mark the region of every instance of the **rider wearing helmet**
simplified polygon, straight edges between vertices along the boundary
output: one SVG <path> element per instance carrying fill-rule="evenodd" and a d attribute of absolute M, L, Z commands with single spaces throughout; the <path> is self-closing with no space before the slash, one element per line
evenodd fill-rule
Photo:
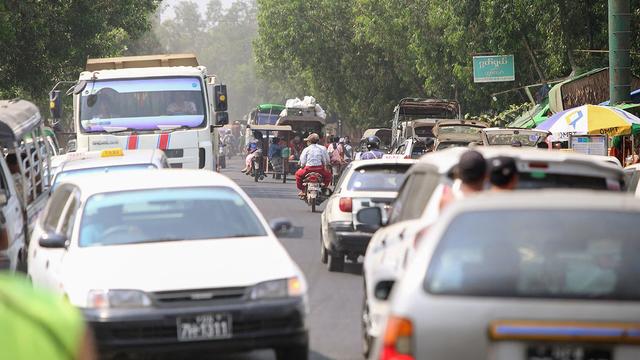
<path fill-rule="evenodd" d="M 384 154 L 381 150 L 379 150 L 381 140 L 376 136 L 371 136 L 367 138 L 367 147 L 368 151 L 363 153 L 360 158 L 362 160 L 381 159 Z"/>
<path fill-rule="evenodd" d="M 305 188 L 304 189 L 303 180 L 306 175 L 311 172 L 316 172 L 322 175 L 325 188 L 329 186 L 331 182 L 331 172 L 326 169 L 330 164 L 330 159 L 326 148 L 318 144 L 320 137 L 316 134 L 312 132 L 305 140 L 310 144 L 302 152 L 300 156 L 300 169 L 295 174 L 297 187 L 300 191 L 298 195 L 303 197 Z"/>

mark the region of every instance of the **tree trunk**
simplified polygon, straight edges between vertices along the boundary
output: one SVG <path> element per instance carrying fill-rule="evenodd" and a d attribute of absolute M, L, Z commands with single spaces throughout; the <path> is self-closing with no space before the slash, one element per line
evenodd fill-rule
<path fill-rule="evenodd" d="M 526 49 L 530 57 L 536 72 L 537 72 L 539 79 L 540 82 L 543 83 L 546 81 L 545 76 L 542 70 L 539 65 L 534 52 L 533 51 L 531 47 L 530 42 L 526 34 L 523 31 L 522 35 Z"/>

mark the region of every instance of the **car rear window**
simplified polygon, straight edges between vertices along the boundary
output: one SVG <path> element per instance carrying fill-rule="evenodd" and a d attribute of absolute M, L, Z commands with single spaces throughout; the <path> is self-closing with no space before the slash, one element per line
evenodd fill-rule
<path fill-rule="evenodd" d="M 80 229 L 79 246 L 101 246 L 170 241 L 211 239 L 222 238 L 236 238 L 267 235 L 265 229 L 254 212 L 241 196 L 234 189 L 223 187 L 207 187 L 203 188 L 174 188 L 141 190 L 99 194 L 90 197 L 84 207 Z"/>
<path fill-rule="evenodd" d="M 591 189 L 594 190 L 608 190 L 607 180 L 602 177 L 597 177 L 562 174 L 554 174 L 542 172 L 524 172 L 520 174 L 518 185 L 518 188 L 523 189 L 561 188 Z"/>
<path fill-rule="evenodd" d="M 391 166 L 367 166 L 355 170 L 351 176 L 347 185 L 347 190 L 358 191 L 398 191 L 404 180 L 406 171 L 409 169 L 410 165 L 395 165 Z"/>
<path fill-rule="evenodd" d="M 640 241 L 635 230 L 638 217 L 638 212 L 582 210 L 509 210 L 468 212 L 454 218 L 440 241 L 434 254 L 425 279 L 425 290 L 433 294 L 468 296 L 630 300 L 640 300 L 640 287 L 636 284 L 640 275 Z"/>

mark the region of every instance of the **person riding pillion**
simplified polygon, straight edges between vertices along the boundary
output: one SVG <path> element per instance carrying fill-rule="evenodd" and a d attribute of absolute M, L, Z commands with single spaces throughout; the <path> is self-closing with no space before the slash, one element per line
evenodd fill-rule
<path fill-rule="evenodd" d="M 363 153 L 360 158 L 362 160 L 381 159 L 385 154 L 379 149 L 381 140 L 376 136 L 371 136 L 367 138 L 367 147 L 368 151 Z"/>
<path fill-rule="evenodd" d="M 324 186 L 329 187 L 331 180 L 331 172 L 326 168 L 330 166 L 330 158 L 327 150 L 325 147 L 318 144 L 320 139 L 318 134 L 312 133 L 304 140 L 310 143 L 302 152 L 300 156 L 300 169 L 295 174 L 297 187 L 300 191 L 298 195 L 303 197 L 305 188 L 304 189 L 303 180 L 306 175 L 311 172 L 316 172 L 322 175 Z"/>

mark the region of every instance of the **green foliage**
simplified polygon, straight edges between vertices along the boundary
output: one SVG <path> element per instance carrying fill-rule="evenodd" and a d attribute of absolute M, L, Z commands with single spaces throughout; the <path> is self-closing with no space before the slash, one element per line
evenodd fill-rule
<path fill-rule="evenodd" d="M 74 80 L 84 67 L 87 57 L 101 57 L 118 55 L 123 53 L 128 43 L 138 38 L 150 29 L 150 19 L 161 0 L 70 0 L 48 1 L 26 0 L 6 0 L 0 3 L 0 43 L 3 47 L 0 57 L 0 98 L 5 98 L 19 96 L 31 99 L 42 104 L 46 101 L 49 89 L 59 80 Z"/>
<path fill-rule="evenodd" d="M 607 16 L 607 2 L 592 0 L 577 2 L 566 0 L 354 0 L 309 2 L 304 0 L 258 0 L 258 37 L 255 43 L 259 74 L 263 77 L 311 93 L 353 126 L 362 127 L 388 124 L 394 104 L 404 97 L 458 98 L 467 113 L 499 113 L 511 105 L 525 102 L 524 93 L 513 92 L 502 95 L 494 102 L 491 94 L 509 89 L 563 77 L 607 65 L 608 59 L 606 53 L 589 52 L 584 50 L 608 49 Z M 514 54 L 516 62 L 516 83 L 474 84 L 472 76 L 472 55 L 487 54 Z M 640 44 L 640 0 L 632 0 L 634 71 L 640 70 L 638 55 Z"/>

